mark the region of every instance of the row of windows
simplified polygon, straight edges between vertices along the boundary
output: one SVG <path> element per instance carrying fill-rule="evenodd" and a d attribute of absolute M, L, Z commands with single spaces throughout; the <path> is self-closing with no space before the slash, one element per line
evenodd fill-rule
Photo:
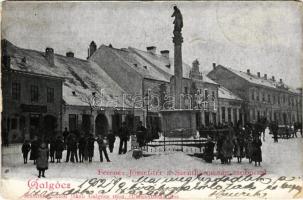
<path fill-rule="evenodd" d="M 259 92 L 252 91 L 251 94 L 251 100 L 253 100 L 271 103 L 276 104 L 277 102 L 280 106 L 281 103 L 286 104 L 288 100 L 288 105 L 291 106 L 301 105 L 301 100 L 295 99 L 291 97 L 286 98 L 286 96 L 285 95 L 279 96 L 267 94 L 267 97 L 264 91 L 261 95 Z"/>
<path fill-rule="evenodd" d="M 21 84 L 18 82 L 13 82 L 12 85 L 12 99 L 15 100 L 19 101 L 21 98 Z M 31 85 L 30 88 L 30 101 L 33 102 L 39 102 L 40 94 L 39 87 L 36 85 Z M 46 89 L 47 102 L 49 103 L 53 103 L 54 101 L 54 88 L 48 87 Z"/>
<path fill-rule="evenodd" d="M 206 101 L 209 100 L 209 93 L 207 89 L 204 89 L 204 97 Z M 203 90 L 201 89 L 197 89 L 196 94 L 198 95 L 203 94 Z M 184 92 L 185 94 L 189 94 L 188 87 L 184 87 Z M 214 99 L 216 98 L 215 91 L 212 91 L 212 100 L 216 100 Z"/>

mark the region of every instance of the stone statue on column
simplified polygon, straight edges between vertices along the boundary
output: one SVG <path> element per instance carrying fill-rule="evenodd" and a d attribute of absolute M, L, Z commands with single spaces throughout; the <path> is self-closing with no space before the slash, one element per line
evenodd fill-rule
<path fill-rule="evenodd" d="M 173 24 L 174 24 L 174 33 L 177 32 L 181 32 L 181 31 L 183 27 L 183 20 L 182 15 L 180 11 L 177 7 L 177 6 L 172 7 L 174 8 L 174 12 L 171 17 L 175 17 Z"/>

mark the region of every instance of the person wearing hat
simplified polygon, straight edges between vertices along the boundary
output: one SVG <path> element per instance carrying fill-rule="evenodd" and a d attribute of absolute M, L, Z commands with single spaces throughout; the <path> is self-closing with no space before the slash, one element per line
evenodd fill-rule
<path fill-rule="evenodd" d="M 48 164 L 49 150 L 45 142 L 43 142 L 38 149 L 38 155 L 37 160 L 36 167 L 39 172 L 38 178 L 42 177 L 40 176 L 45 177 L 45 170 L 49 169 L 48 168 Z"/>

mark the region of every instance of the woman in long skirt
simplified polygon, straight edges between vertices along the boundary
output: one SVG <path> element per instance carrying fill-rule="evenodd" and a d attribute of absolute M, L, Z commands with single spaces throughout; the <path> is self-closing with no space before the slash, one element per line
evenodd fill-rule
<path fill-rule="evenodd" d="M 46 144 L 43 142 L 38 149 L 38 154 L 36 167 L 39 172 L 39 173 L 38 177 L 40 178 L 42 174 L 42 177 L 45 177 L 45 170 L 49 169 L 48 168 L 48 164 L 49 150 Z"/>

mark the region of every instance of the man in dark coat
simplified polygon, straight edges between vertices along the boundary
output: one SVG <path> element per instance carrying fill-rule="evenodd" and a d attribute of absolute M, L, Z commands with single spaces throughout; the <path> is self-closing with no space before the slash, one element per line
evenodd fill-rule
<path fill-rule="evenodd" d="M 27 163 L 28 154 L 31 148 L 29 143 L 26 139 L 22 146 L 22 148 L 21 148 L 24 160 L 24 164 L 28 164 Z"/>
<path fill-rule="evenodd" d="M 79 151 L 79 162 L 83 162 L 84 154 L 86 143 L 86 139 L 83 134 L 82 136 L 81 134 L 79 141 L 78 147 Z"/>
<path fill-rule="evenodd" d="M 87 155 L 90 163 L 91 161 L 92 163 L 92 159 L 94 155 L 94 145 L 95 139 L 91 133 L 88 137 L 87 142 L 86 149 L 87 147 Z"/>
<path fill-rule="evenodd" d="M 77 149 L 77 139 L 76 135 L 73 134 L 71 138 L 70 145 L 71 157 L 70 161 L 71 159 L 71 162 L 76 162 L 74 161 L 78 162 Z"/>
<path fill-rule="evenodd" d="M 54 163 L 55 161 L 55 155 L 56 145 L 56 141 L 53 137 L 50 142 L 50 157 L 51 161 L 49 162 Z"/>
<path fill-rule="evenodd" d="M 220 159 L 221 160 L 221 164 L 224 164 L 225 162 L 225 160 L 222 153 L 222 147 L 224 139 L 223 136 L 219 136 L 218 140 L 217 141 L 217 159 Z"/>
<path fill-rule="evenodd" d="M 57 159 L 57 163 L 60 163 L 62 158 L 62 153 L 64 149 L 64 142 L 62 141 L 62 137 L 60 136 L 58 136 L 56 140 L 55 151 L 55 158 Z"/>
<path fill-rule="evenodd" d="M 276 122 L 275 121 L 270 124 L 270 129 L 273 134 L 274 141 L 275 143 L 278 142 L 278 126 Z"/>
<path fill-rule="evenodd" d="M 39 172 L 39 176 L 38 177 L 40 178 L 42 174 L 42 177 L 45 177 L 45 170 L 49 169 L 48 168 L 48 163 L 49 151 L 47 146 L 46 143 L 43 142 L 40 146 L 41 147 L 38 147 L 37 159 L 37 163 L 36 167 Z"/>
<path fill-rule="evenodd" d="M 261 148 L 262 144 L 261 140 L 257 137 L 255 137 L 253 142 L 252 143 L 253 150 L 252 155 L 252 161 L 256 162 L 255 163 L 255 165 L 256 167 L 258 162 L 258 166 L 260 166 L 260 162 L 262 162 L 262 153 Z"/>
<path fill-rule="evenodd" d="M 72 140 L 72 136 L 73 138 L 72 133 L 71 133 L 67 136 L 66 137 L 66 144 L 65 142 L 67 150 L 66 157 L 66 162 L 69 162 L 70 161 L 70 157 L 72 146 L 73 141 Z"/>
<path fill-rule="evenodd" d="M 106 147 L 106 142 L 104 141 L 104 137 L 100 135 L 99 135 L 97 139 L 97 142 L 99 146 L 99 152 L 100 158 L 100 162 L 103 162 L 103 153 L 105 157 L 108 163 L 109 162 L 110 162 L 107 152 Z"/>
<path fill-rule="evenodd" d="M 31 147 L 30 160 L 33 160 L 34 162 L 34 164 L 36 164 L 36 160 L 38 156 L 38 149 L 40 145 L 40 141 L 39 143 L 38 139 L 36 135 L 35 137 L 31 144 Z"/>
<path fill-rule="evenodd" d="M 111 132 L 113 131 L 110 131 L 107 137 L 107 138 L 109 145 L 109 149 L 112 154 L 114 148 L 114 144 L 116 139 L 115 135 Z"/>
<path fill-rule="evenodd" d="M 69 131 L 68 133 L 66 126 L 65 129 L 63 133 L 64 145 L 68 144 L 67 143 L 67 138 L 69 135 Z"/>
<path fill-rule="evenodd" d="M 141 120 L 139 123 L 139 125 L 136 130 L 136 133 L 137 141 L 139 145 L 139 147 L 145 146 L 144 145 L 146 137 L 146 132 L 147 130 L 143 125 Z"/>
<path fill-rule="evenodd" d="M 204 158 L 207 163 L 212 163 L 212 161 L 214 157 L 214 148 L 215 144 L 216 143 L 212 142 L 211 138 L 208 138 L 208 140 L 206 144 L 205 145 Z"/>
<path fill-rule="evenodd" d="M 128 129 L 126 125 L 126 122 L 124 122 L 123 121 L 122 126 L 119 131 L 119 137 L 120 139 L 119 152 L 118 151 L 119 154 L 124 153 L 124 155 L 127 151 L 127 142 L 129 139 L 129 133 Z"/>

